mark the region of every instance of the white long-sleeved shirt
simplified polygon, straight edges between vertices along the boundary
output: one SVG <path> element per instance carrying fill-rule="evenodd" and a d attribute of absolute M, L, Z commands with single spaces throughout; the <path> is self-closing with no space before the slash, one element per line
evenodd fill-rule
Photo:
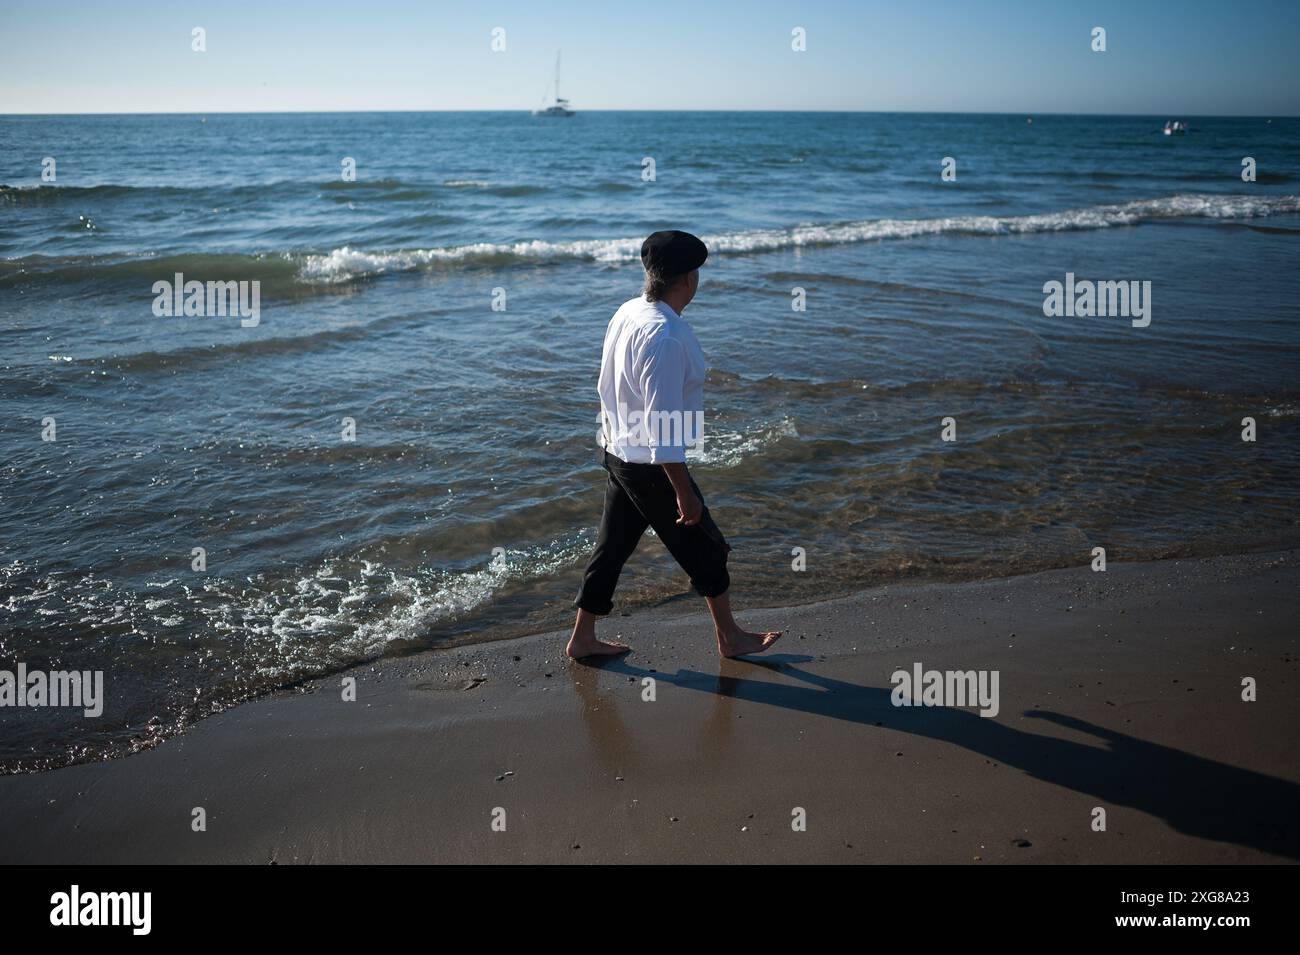
<path fill-rule="evenodd" d="M 617 310 L 606 329 L 598 387 L 602 408 L 601 446 L 625 462 L 659 464 L 686 461 L 686 448 L 703 445 L 703 385 L 706 368 L 701 348 L 690 325 L 663 302 L 650 302 L 642 296 L 628 301 Z"/>

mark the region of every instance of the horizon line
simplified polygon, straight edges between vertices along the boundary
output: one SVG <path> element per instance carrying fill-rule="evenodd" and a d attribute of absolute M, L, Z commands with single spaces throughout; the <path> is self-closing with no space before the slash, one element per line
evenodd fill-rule
<path fill-rule="evenodd" d="M 575 110 L 575 114 L 588 113 L 737 113 L 800 114 L 897 115 L 1039 116 L 1156 118 L 1165 114 L 1206 119 L 1297 119 L 1300 114 L 1219 114 L 1181 113 L 1161 114 L 1142 112 L 1088 112 L 924 109 L 914 110 L 884 109 L 786 109 L 730 108 L 689 109 L 673 108 L 592 108 Z M 533 113 L 532 107 L 464 109 L 390 109 L 376 108 L 340 110 L 301 109 L 279 110 L 198 110 L 55 112 L 0 112 L 0 118 L 23 117 L 132 116 L 285 115 L 323 115 L 453 113 Z"/>

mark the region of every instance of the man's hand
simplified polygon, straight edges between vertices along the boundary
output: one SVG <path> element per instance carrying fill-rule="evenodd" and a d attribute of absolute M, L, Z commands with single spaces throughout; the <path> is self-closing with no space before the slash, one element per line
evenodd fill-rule
<path fill-rule="evenodd" d="M 702 517 L 703 505 L 692 484 L 686 464 L 677 462 L 663 464 L 662 466 L 676 493 L 679 516 L 675 523 L 686 526 L 697 524 Z"/>
<path fill-rule="evenodd" d="M 701 500 L 695 493 L 693 489 L 688 489 L 685 496 L 678 492 L 677 503 L 679 515 L 676 523 L 687 526 L 697 524 L 701 519 L 703 507 Z"/>

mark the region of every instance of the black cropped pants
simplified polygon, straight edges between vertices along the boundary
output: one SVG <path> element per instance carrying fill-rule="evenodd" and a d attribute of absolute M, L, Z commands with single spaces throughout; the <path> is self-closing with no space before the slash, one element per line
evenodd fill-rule
<path fill-rule="evenodd" d="M 611 612 L 614 592 L 624 564 L 634 551 L 647 527 L 652 527 L 675 559 L 687 573 L 696 592 L 705 597 L 716 597 L 728 592 L 730 580 L 726 564 L 730 548 L 705 506 L 699 523 L 688 526 L 677 524 L 678 513 L 675 491 L 662 466 L 655 464 L 628 463 L 601 449 L 597 456 L 608 473 L 602 517 L 595 550 L 586 569 L 575 606 L 601 616 Z M 692 479 L 692 486 L 703 503 L 703 497 Z"/>

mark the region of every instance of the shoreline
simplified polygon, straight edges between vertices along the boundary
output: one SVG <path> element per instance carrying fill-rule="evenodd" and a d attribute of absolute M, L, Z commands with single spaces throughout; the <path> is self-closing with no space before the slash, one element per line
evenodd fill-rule
<path fill-rule="evenodd" d="M 626 636 L 637 652 L 599 667 L 568 663 L 559 630 L 386 658 L 231 707 L 142 754 L 0 778 L 0 807 L 12 831 L 0 862 L 488 862 L 736 861 L 909 862 L 1286 862 L 1300 859 L 1288 817 L 1300 797 L 1300 700 L 1287 691 L 1297 684 L 1300 550 L 1063 570 L 958 583 L 892 584 L 827 601 L 743 612 L 746 625 L 787 629 L 786 636 L 765 656 L 719 663 L 702 603 L 676 613 L 663 605 L 606 621 L 602 634 Z M 915 665 L 1001 672 L 999 716 L 984 719 L 971 710 L 891 706 L 890 673 Z M 1241 676 L 1258 680 L 1259 702 L 1241 702 Z M 1107 809 L 1107 832 L 1091 831 L 1091 812 Z M 790 830 L 794 807 L 806 809 L 807 831 Z M 206 812 L 207 832 L 190 830 L 195 807 Z M 357 702 L 343 702 L 340 685 L 355 678 Z M 506 832 L 490 828 L 497 808 L 505 810 Z M 643 700 L 646 678 L 655 680 L 654 702 Z"/>
<path fill-rule="evenodd" d="M 892 588 L 911 587 L 936 588 L 1006 581 L 1077 569 L 1076 563 L 1014 569 L 1006 573 L 965 575 L 960 573 L 947 577 L 922 572 L 913 577 L 903 577 L 883 583 L 864 581 L 857 586 L 846 585 L 842 590 L 785 603 L 778 601 L 751 607 L 751 611 L 778 611 L 814 607 Z M 1251 542 L 1241 542 L 1224 549 L 1211 548 L 1201 552 L 1192 544 L 1184 552 L 1138 557 L 1126 563 L 1131 566 L 1181 561 L 1197 561 L 1240 558 L 1261 555 L 1278 555 L 1300 551 L 1300 542 L 1292 537 L 1279 536 Z M 686 608 L 699 598 L 692 590 L 686 589 L 650 602 L 631 606 L 626 614 L 651 613 L 679 616 L 695 612 Z M 482 646 L 506 640 L 520 639 L 558 632 L 554 627 L 528 625 L 529 629 L 480 640 L 440 644 L 410 651 L 404 656 L 415 656 L 463 647 Z M 337 676 L 350 670 L 380 662 L 388 657 L 378 657 L 321 677 L 308 678 L 305 682 Z M 602 620 L 613 620 L 621 614 L 616 592 L 614 612 Z M 665 552 L 661 557 L 666 567 L 678 567 Z M 486 632 L 505 632 L 506 626 L 494 624 Z M 564 629 L 572 623 L 572 609 L 568 609 Z"/>
<path fill-rule="evenodd" d="M 112 744 L 96 743 L 92 752 L 69 760 L 63 755 L 24 759 L 25 763 L 0 764 L 0 776 L 45 773 L 75 765 L 125 759 L 169 743 L 212 717 L 276 695 L 297 693 L 320 682 L 344 677 L 352 672 L 390 661 L 566 631 L 572 623 L 572 608 L 564 607 L 551 622 L 539 618 L 525 622 L 483 621 L 480 627 L 462 619 L 451 622 L 453 629 L 436 643 L 421 645 L 408 644 L 404 648 L 357 661 L 323 673 L 301 677 L 222 702 L 218 709 L 186 714 L 183 730 L 167 729 L 163 734 L 143 737 L 138 733 L 128 740 L 120 735 Z M 1075 565 L 1050 564 L 1045 566 L 1023 567 L 1004 573 L 955 573 L 947 577 L 924 571 L 882 583 L 864 580 L 857 586 L 848 585 L 809 597 L 801 595 L 786 603 L 779 600 L 750 608 L 755 611 L 796 610 L 856 597 L 862 593 L 901 587 L 941 587 L 995 582 L 1072 569 Z M 1251 542 L 1241 542 L 1226 550 L 1208 549 L 1200 553 L 1195 545 L 1177 553 L 1137 556 L 1131 564 L 1163 563 L 1169 561 L 1243 557 L 1300 550 L 1300 543 L 1284 534 Z M 647 613 L 661 615 L 666 621 L 698 611 L 697 596 L 689 587 L 643 602 L 620 604 L 617 596 L 607 627 L 624 618 Z M 656 556 L 668 574 L 680 574 L 680 570 L 665 552 Z M 741 593 L 741 601 L 753 600 L 753 595 Z M 33 762 L 46 763 L 35 768 Z"/>

